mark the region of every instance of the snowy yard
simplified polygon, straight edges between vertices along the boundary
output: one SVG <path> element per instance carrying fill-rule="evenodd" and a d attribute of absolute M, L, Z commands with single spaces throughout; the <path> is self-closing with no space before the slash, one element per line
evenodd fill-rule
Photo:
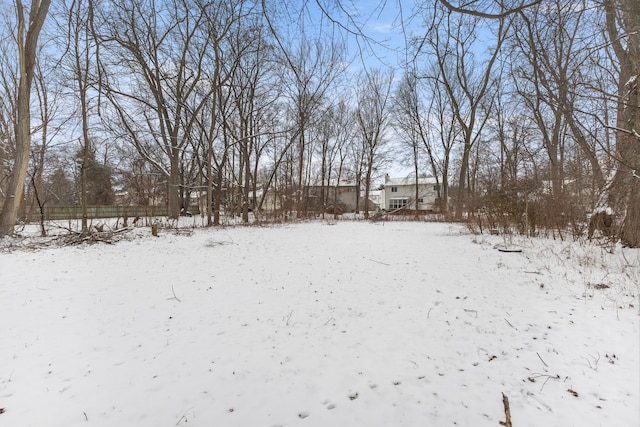
<path fill-rule="evenodd" d="M 509 397 L 513 426 L 640 426 L 639 250 L 616 248 L 612 254 L 592 244 L 515 238 L 507 243 L 523 251 L 509 254 L 496 249 L 506 242 L 502 236 L 473 236 L 461 225 L 422 223 L 317 222 L 295 225 L 196 230 L 190 237 L 162 230 L 158 238 L 151 237 L 148 229 L 139 229 L 140 238 L 116 243 L 0 252 L 0 409 L 0 426 L 252 426 L 498 426 L 505 420 L 502 393 Z"/>

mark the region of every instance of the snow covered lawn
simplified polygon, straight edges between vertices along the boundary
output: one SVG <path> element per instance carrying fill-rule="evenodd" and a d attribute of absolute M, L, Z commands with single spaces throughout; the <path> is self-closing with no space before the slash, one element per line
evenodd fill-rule
<path fill-rule="evenodd" d="M 638 287 L 640 251 L 616 247 L 613 254 L 592 245 L 556 241 L 515 239 L 520 254 L 497 251 L 506 242 L 502 236 L 473 236 L 461 225 L 422 223 L 317 222 L 294 225 L 196 230 L 190 237 L 164 230 L 154 239 L 146 228 L 140 238 L 111 245 L 101 244 L 27 251 L 0 252 L 0 413 L 0 426 L 267 426 L 498 426 L 505 416 L 501 392 L 509 398 L 513 426 L 640 426 L 640 370 Z"/>

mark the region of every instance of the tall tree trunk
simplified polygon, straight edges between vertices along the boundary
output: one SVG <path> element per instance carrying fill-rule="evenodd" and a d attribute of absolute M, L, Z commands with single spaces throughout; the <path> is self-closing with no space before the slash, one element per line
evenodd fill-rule
<path fill-rule="evenodd" d="M 86 84 L 87 74 L 87 70 L 80 69 L 80 61 L 78 52 L 76 52 L 77 66 L 76 70 L 77 74 L 78 88 L 81 106 L 83 143 L 81 168 L 80 169 L 81 192 L 80 196 L 81 202 L 82 219 L 81 226 L 82 232 L 88 232 L 88 217 L 87 184 L 87 175 L 91 145 L 89 133 L 87 99 L 87 88 Z"/>
<path fill-rule="evenodd" d="M 298 162 L 298 187 L 296 197 L 296 205 L 297 217 L 301 218 L 302 214 L 303 192 L 304 160 L 306 147 L 305 140 L 305 118 L 304 113 L 300 109 L 299 114 L 300 126 Z"/>
<path fill-rule="evenodd" d="M 251 188 L 251 171 L 249 146 L 249 137 L 246 137 L 247 139 L 243 145 L 242 154 L 244 158 L 244 164 L 243 162 L 244 172 L 244 180 L 242 188 L 242 219 L 243 223 L 249 223 L 249 212 L 250 198 L 249 196 Z"/>
<path fill-rule="evenodd" d="M 207 225 L 208 227 L 214 225 L 212 218 L 213 202 L 213 169 L 212 165 L 213 159 L 213 142 L 210 136 L 207 139 L 207 161 L 206 168 L 207 178 L 206 201 L 206 209 Z"/>
<path fill-rule="evenodd" d="M 220 211 L 221 207 L 222 193 L 224 181 L 224 174 L 225 166 L 227 158 L 226 150 L 220 163 L 217 168 L 215 192 L 215 197 L 213 201 L 213 226 L 220 226 Z"/>
<path fill-rule="evenodd" d="M 415 216 L 417 220 L 420 214 L 419 209 L 419 198 L 420 194 L 419 193 L 419 159 L 418 152 L 417 148 L 418 146 L 416 141 L 414 141 L 413 146 L 414 173 L 415 179 Z"/>
<path fill-rule="evenodd" d="M 328 143 L 325 137 L 322 143 L 321 169 L 320 192 L 320 200 L 319 207 L 321 210 L 321 216 L 323 220 L 325 217 L 325 212 L 327 209 L 326 197 L 325 192 L 325 181 L 327 178 L 327 170 L 326 172 L 327 164 L 327 153 L 328 149 L 327 147 Z M 328 182 L 327 185 L 328 188 Z"/>
<path fill-rule="evenodd" d="M 374 161 L 373 156 L 369 156 L 368 163 L 365 180 L 364 209 L 364 218 L 369 220 L 369 198 L 370 194 L 371 184 L 373 169 L 373 163 Z"/>
<path fill-rule="evenodd" d="M 637 0 L 605 0 L 606 26 L 614 52 L 620 63 L 620 73 L 618 82 L 618 93 L 616 143 L 616 147 L 621 163 L 618 168 L 611 194 L 613 199 L 622 202 L 621 207 L 626 209 L 623 226 L 620 235 L 622 242 L 632 247 L 640 247 L 640 134 L 640 93 L 639 89 L 640 81 L 640 26 L 640 8 L 637 4 Z M 625 39 L 626 45 L 622 44 L 621 39 Z M 618 24 L 623 25 L 620 30 Z"/>
<path fill-rule="evenodd" d="M 180 181 L 179 149 L 176 147 L 171 147 L 172 154 L 170 160 L 170 173 L 168 179 L 167 185 L 168 217 L 171 219 L 178 219 L 180 215 L 181 204 L 179 190 L 181 182 Z"/>
<path fill-rule="evenodd" d="M 463 217 L 463 211 L 468 198 L 467 196 L 468 190 L 466 185 L 468 172 L 470 155 L 472 147 L 471 141 L 465 141 L 463 154 L 461 162 L 458 191 L 455 209 L 455 218 L 460 221 Z M 464 138 L 467 138 L 466 134 Z"/>
<path fill-rule="evenodd" d="M 0 236 L 13 234 L 19 207 L 23 197 L 31 145 L 31 124 L 30 107 L 31 89 L 34 73 L 38 38 L 48 12 L 50 0 L 33 1 L 29 13 L 28 28 L 25 28 L 24 8 L 21 0 L 16 0 L 18 28 L 17 39 L 20 69 L 17 102 L 17 122 L 15 126 L 16 155 L 13 170 L 9 179 L 7 197 L 0 213 Z"/>

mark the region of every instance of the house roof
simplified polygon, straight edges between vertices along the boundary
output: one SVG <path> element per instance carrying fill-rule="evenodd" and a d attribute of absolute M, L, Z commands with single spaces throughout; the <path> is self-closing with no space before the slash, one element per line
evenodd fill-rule
<path fill-rule="evenodd" d="M 329 182 L 324 184 L 325 187 L 355 187 L 356 183 L 354 179 L 348 178 L 341 178 L 341 179 L 338 186 L 338 180 L 334 178 L 332 178 Z M 318 187 L 318 188 L 322 186 L 319 182 L 315 182 L 307 186 L 312 187 Z"/>
<path fill-rule="evenodd" d="M 393 178 L 387 176 L 385 179 L 385 186 L 412 186 L 416 184 L 416 180 L 415 177 Z M 427 177 L 425 178 L 418 178 L 418 185 L 435 185 L 437 182 L 435 177 Z"/>

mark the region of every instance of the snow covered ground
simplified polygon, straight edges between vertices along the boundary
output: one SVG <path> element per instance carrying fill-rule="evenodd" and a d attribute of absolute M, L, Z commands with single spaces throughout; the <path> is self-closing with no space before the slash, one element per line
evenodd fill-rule
<path fill-rule="evenodd" d="M 158 238 L 151 237 L 148 228 L 135 230 L 141 237 L 111 245 L 101 244 L 30 250 L 0 251 L 0 422 L 0 426 L 452 426 L 496 426 L 505 419 L 502 392 L 509 398 L 513 426 L 640 426 L 639 250 L 617 248 L 611 253 L 595 245 L 546 240 L 471 235 L 462 225 L 401 222 L 316 222 L 304 224 L 195 230 L 190 237 L 162 229 Z M 523 252 L 499 252 L 505 245 Z"/>

